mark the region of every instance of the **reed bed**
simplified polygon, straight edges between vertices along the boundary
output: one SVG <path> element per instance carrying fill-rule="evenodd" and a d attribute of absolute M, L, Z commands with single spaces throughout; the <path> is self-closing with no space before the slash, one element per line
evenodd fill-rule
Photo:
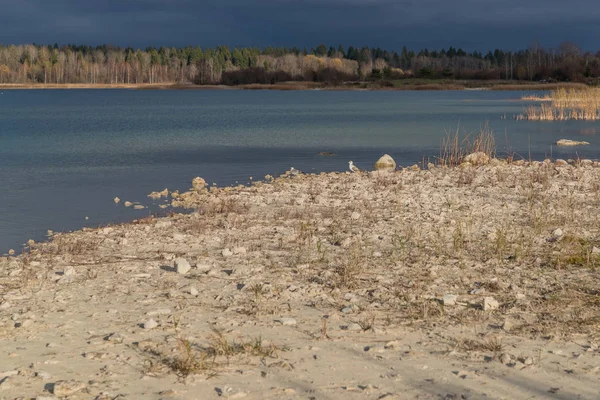
<path fill-rule="evenodd" d="M 600 120 L 600 89 L 591 88 L 585 89 L 559 89 L 551 92 L 548 99 L 542 98 L 534 99 L 533 96 L 523 97 L 523 100 L 529 100 L 548 101 L 548 103 L 541 104 L 537 106 L 529 106 L 524 109 L 524 113 L 516 116 L 517 120 L 553 121 L 576 120 Z"/>

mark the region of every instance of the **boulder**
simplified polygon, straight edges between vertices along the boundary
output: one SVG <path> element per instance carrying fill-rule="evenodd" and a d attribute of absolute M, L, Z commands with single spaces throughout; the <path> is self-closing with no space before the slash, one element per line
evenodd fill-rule
<path fill-rule="evenodd" d="M 474 152 L 464 157 L 463 162 L 467 162 L 472 164 L 473 165 L 482 165 L 486 164 L 490 162 L 490 156 L 484 152 Z"/>
<path fill-rule="evenodd" d="M 392 157 L 387 154 L 384 154 L 375 164 L 375 169 L 378 170 L 395 170 L 396 168 L 396 163 Z"/>
<path fill-rule="evenodd" d="M 591 143 L 584 141 L 577 141 L 566 139 L 561 139 L 556 142 L 556 144 L 559 146 L 575 146 L 584 145 L 588 145 Z"/>
<path fill-rule="evenodd" d="M 197 177 L 192 180 L 192 186 L 194 190 L 199 191 L 203 190 L 207 185 L 206 181 L 202 178 L 201 177 Z"/>

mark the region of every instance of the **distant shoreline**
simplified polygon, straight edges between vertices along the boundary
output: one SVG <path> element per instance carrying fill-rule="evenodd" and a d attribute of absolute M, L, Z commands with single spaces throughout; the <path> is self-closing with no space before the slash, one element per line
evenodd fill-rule
<path fill-rule="evenodd" d="M 232 86 L 224 85 L 204 85 L 173 83 L 149 84 L 80 84 L 76 83 L 60 84 L 0 84 L 0 90 L 74 89 L 118 89 L 141 90 L 330 90 L 348 91 L 352 90 L 373 91 L 390 91 L 409 90 L 413 91 L 472 90 L 532 90 L 536 91 L 553 90 L 560 88 L 582 88 L 588 86 L 580 83 L 540 83 L 505 81 L 465 81 L 431 80 L 431 81 L 415 79 L 416 80 L 403 80 L 390 82 L 385 85 L 380 82 L 352 82 L 336 85 L 317 82 L 285 82 L 273 84 L 248 84 Z"/>

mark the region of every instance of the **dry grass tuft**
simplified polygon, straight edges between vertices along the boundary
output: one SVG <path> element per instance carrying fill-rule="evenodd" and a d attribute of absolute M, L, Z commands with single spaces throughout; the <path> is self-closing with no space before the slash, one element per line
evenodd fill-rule
<path fill-rule="evenodd" d="M 457 166 L 463 163 L 465 157 L 470 154 L 480 152 L 486 154 L 490 159 L 494 157 L 496 152 L 495 138 L 493 132 L 486 123 L 477 134 L 471 133 L 462 136 L 458 127 L 455 132 L 446 132 L 446 137 L 441 139 L 440 155 L 437 161 L 439 166 L 450 167 Z"/>

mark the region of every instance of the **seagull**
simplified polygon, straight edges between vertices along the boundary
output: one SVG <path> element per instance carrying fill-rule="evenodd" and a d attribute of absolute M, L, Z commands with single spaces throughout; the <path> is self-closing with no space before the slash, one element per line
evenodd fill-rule
<path fill-rule="evenodd" d="M 353 161 L 349 161 L 349 167 L 350 171 L 354 173 L 355 172 L 360 172 L 360 169 L 356 167 L 353 163 Z"/>
<path fill-rule="evenodd" d="M 295 176 L 302 174 L 302 172 L 301 171 L 296 169 L 293 167 L 291 167 L 290 170 L 290 175 Z"/>

